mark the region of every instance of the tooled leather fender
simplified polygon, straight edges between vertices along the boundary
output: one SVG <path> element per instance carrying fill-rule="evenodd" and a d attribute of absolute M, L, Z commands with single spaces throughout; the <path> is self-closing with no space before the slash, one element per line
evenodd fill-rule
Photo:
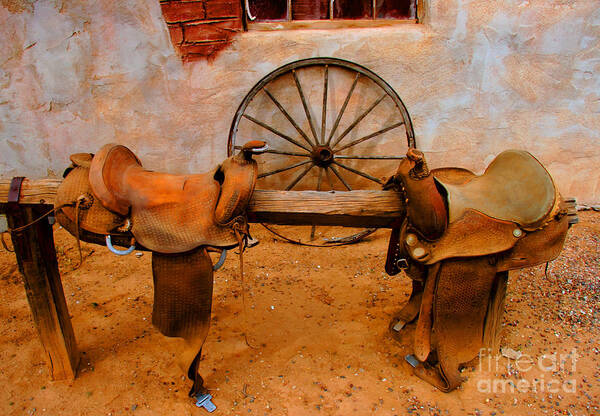
<path fill-rule="evenodd" d="M 542 263 L 554 259 L 562 248 L 568 227 L 566 208 L 549 174 L 537 160 L 527 152 L 512 150 L 504 152 L 493 161 L 483 175 L 478 176 L 464 169 L 448 168 L 428 171 L 422 153 L 411 148 L 394 177 L 387 182 L 387 187 L 397 184 L 406 199 L 408 217 L 402 224 L 397 223 L 390 238 L 385 270 L 391 275 L 403 269 L 415 282 L 409 302 L 392 320 L 390 330 L 397 336 L 406 323 L 417 319 L 414 341 L 414 354 L 418 360 L 414 371 L 416 375 L 445 392 L 455 389 L 461 384 L 460 365 L 475 357 L 485 341 L 492 339 L 501 319 L 488 316 L 505 292 L 505 287 L 496 283 L 506 279 L 508 270 Z M 499 292 L 496 287 L 504 288 Z"/>

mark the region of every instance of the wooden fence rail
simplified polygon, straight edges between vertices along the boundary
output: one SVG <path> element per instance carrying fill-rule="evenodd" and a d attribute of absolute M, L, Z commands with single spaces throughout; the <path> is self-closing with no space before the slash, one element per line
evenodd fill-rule
<path fill-rule="evenodd" d="M 263 222 L 273 224 L 298 225 L 333 225 L 357 227 L 367 227 L 388 228 L 394 219 L 404 215 L 405 208 L 402 200 L 395 191 L 361 191 L 341 192 L 285 191 L 256 190 L 248 206 L 248 214 L 250 222 Z M 35 205 L 52 205 L 61 180 L 53 179 L 30 180 L 25 179 L 22 185 L 20 203 Z M 10 180 L 0 179 L 0 205 L 7 203 Z"/>

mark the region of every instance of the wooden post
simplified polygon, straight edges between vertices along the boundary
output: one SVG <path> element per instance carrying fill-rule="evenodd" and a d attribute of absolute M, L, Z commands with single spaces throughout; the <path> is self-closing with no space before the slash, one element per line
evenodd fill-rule
<path fill-rule="evenodd" d="M 51 378 L 55 380 L 73 379 L 76 374 L 79 358 L 74 335 L 61 282 L 54 244 L 52 227 L 46 218 L 18 233 L 12 233 L 12 240 L 20 272 L 23 274 L 27 298 L 30 306 L 35 324 L 45 351 Z M 49 206 L 35 206 L 17 205 L 9 208 L 6 213 L 9 228 L 14 229 L 29 223 L 38 218 L 53 207 Z"/>

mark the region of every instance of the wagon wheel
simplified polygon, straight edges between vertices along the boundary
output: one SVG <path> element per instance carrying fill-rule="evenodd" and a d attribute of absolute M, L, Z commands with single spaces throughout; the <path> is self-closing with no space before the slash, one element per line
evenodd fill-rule
<path fill-rule="evenodd" d="M 258 82 L 243 99 L 232 122 L 228 142 L 228 156 L 232 155 L 246 141 L 256 139 L 265 140 L 269 145 L 268 154 L 260 158 L 257 188 L 264 189 L 335 191 L 347 191 L 359 189 L 380 189 L 383 175 L 390 175 L 397 168 L 397 160 L 402 158 L 408 147 L 416 147 L 413 129 L 409 114 L 397 93 L 380 77 L 365 67 L 349 61 L 333 58 L 312 58 L 293 62 L 276 69 Z M 337 234 L 339 230 L 328 228 L 326 234 Z M 310 239 L 314 239 L 315 226 L 311 226 Z M 277 231 L 286 234 L 285 227 L 279 226 Z"/>

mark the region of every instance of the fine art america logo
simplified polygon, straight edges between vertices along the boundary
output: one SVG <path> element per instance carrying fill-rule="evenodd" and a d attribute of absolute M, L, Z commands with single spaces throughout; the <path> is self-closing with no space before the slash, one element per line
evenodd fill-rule
<path fill-rule="evenodd" d="M 482 348 L 479 353 L 479 362 L 478 371 L 483 377 L 476 382 L 478 391 L 484 393 L 524 393 L 535 392 L 562 393 L 576 393 L 576 380 L 573 376 L 576 371 L 577 362 L 579 355 L 574 347 L 569 353 L 560 354 L 556 353 L 541 355 L 537 357 L 509 349 L 502 349 L 501 354 L 492 355 L 489 348 Z M 495 378 L 486 378 L 486 374 L 502 374 Z"/>

